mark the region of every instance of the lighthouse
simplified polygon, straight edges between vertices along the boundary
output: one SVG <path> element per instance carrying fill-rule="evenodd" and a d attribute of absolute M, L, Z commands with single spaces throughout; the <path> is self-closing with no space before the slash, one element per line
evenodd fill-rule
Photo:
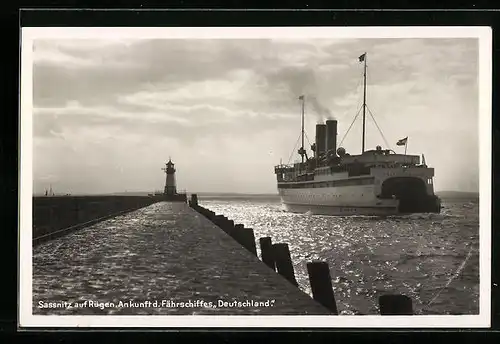
<path fill-rule="evenodd" d="M 165 184 L 164 193 L 169 196 L 172 196 L 177 194 L 176 185 L 175 175 L 176 169 L 175 171 L 174 162 L 173 164 L 171 160 L 169 157 L 169 161 L 166 163 L 166 167 L 162 169 L 165 171 L 166 175 L 166 180 Z"/>
<path fill-rule="evenodd" d="M 178 193 L 177 191 L 175 174 L 176 170 L 174 164 L 171 160 L 169 157 L 169 160 L 162 169 L 166 174 L 166 178 L 164 190 L 163 195 L 160 190 L 154 194 L 159 200 L 171 202 L 182 202 L 187 203 L 187 196 L 185 192 Z"/>

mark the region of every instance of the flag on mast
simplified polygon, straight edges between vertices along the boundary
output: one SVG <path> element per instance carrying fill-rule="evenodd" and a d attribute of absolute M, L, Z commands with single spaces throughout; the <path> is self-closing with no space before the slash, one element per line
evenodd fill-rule
<path fill-rule="evenodd" d="M 300 100 L 304 100 L 304 95 L 301 95 L 301 97 L 300 95 L 298 99 Z"/>
<path fill-rule="evenodd" d="M 397 141 L 396 145 L 401 146 L 406 145 L 407 143 L 408 137 L 406 137 Z"/>
<path fill-rule="evenodd" d="M 359 62 L 363 62 L 365 60 L 366 54 L 365 52 L 364 54 L 360 55 L 359 58 Z"/>

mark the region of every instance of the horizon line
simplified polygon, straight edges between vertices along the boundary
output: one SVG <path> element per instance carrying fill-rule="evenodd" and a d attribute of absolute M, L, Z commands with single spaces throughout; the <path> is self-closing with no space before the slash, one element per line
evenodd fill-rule
<path fill-rule="evenodd" d="M 208 195 L 243 195 L 266 196 L 279 196 L 279 193 L 275 192 L 276 193 L 264 192 L 259 193 L 249 192 L 229 192 L 207 191 L 196 191 L 190 192 L 186 191 L 181 193 L 191 194 Z M 115 191 L 117 192 L 94 193 L 73 193 L 69 192 L 55 193 L 56 196 L 64 196 L 68 195 L 72 196 L 76 196 L 80 195 L 89 196 L 96 195 L 94 196 L 105 195 L 130 194 L 143 194 L 148 195 L 153 194 L 157 191 Z M 441 193 L 458 193 L 479 194 L 479 191 L 471 191 L 449 190 L 440 190 L 435 192 L 436 194 Z M 43 191 L 42 193 L 33 193 L 34 196 L 39 195 L 43 195 Z"/>

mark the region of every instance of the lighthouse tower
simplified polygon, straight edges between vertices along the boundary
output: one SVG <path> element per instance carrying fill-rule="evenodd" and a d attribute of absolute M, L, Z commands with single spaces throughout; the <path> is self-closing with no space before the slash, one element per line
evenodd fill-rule
<path fill-rule="evenodd" d="M 170 158 L 169 157 L 169 161 L 166 163 L 166 167 L 161 169 L 165 171 L 166 175 L 166 180 L 164 192 L 166 195 L 171 196 L 176 195 L 177 193 L 176 187 L 175 172 L 174 164 L 172 162 Z"/>

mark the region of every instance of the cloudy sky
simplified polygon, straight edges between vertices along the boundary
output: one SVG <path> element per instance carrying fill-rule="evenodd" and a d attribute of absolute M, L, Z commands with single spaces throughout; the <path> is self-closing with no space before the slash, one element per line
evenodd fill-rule
<path fill-rule="evenodd" d="M 306 94 L 306 142 L 313 143 L 315 123 L 330 116 L 338 120 L 339 141 L 343 138 L 362 103 L 362 66 L 357 57 L 367 51 L 368 71 L 367 104 L 383 134 L 381 135 L 369 113 L 367 119 L 367 148 L 383 145 L 402 153 L 405 149 L 394 145 L 398 139 L 408 136 L 408 154 L 425 154 L 426 162 L 436 169 L 435 190 L 478 191 L 478 40 L 472 39 L 436 39 L 327 39 L 297 40 L 232 39 L 74 40 L 37 39 L 34 43 L 33 91 L 34 193 L 41 193 L 52 184 L 56 193 L 94 193 L 132 191 L 151 191 L 164 188 L 164 174 L 161 169 L 170 156 L 176 164 L 178 188 L 193 192 L 233 192 L 272 193 L 277 192 L 273 165 L 298 158 L 296 142 L 300 134 L 300 94 Z M 361 151 L 361 116 L 358 117 L 342 144 L 352 155 Z"/>

